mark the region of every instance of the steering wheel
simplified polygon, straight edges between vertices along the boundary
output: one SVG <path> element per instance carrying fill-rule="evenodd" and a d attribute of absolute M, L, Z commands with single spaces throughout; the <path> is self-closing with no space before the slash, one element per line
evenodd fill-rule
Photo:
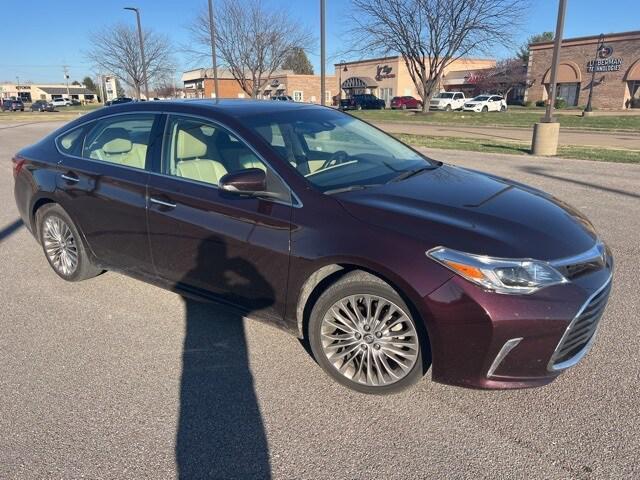
<path fill-rule="evenodd" d="M 322 170 L 331 166 L 340 164 L 346 162 L 350 156 L 344 151 L 340 150 L 333 153 L 322 165 L 318 170 Z"/>

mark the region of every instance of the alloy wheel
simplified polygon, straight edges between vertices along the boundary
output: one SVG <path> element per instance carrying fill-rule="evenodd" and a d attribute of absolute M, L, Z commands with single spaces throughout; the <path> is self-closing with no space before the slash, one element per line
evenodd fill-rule
<path fill-rule="evenodd" d="M 323 352 L 328 360 L 340 374 L 352 381 L 369 386 L 379 386 L 392 384 L 404 378 L 411 372 L 417 361 L 419 352 L 419 339 L 413 322 L 407 313 L 390 301 L 377 295 L 364 294 L 346 297 L 334 303 L 324 315 L 321 328 L 321 341 Z"/>
<path fill-rule="evenodd" d="M 55 269 L 62 275 L 67 277 L 72 275 L 76 270 L 78 266 L 78 249 L 76 241 L 70 228 L 63 220 L 56 216 L 49 216 L 45 221 L 43 227 L 43 233 L 42 237 L 45 251 L 50 262 Z"/>

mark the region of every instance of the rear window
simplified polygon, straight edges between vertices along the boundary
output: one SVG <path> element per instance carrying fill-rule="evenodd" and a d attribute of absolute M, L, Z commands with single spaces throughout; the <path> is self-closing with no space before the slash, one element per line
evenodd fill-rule
<path fill-rule="evenodd" d="M 453 98 L 453 94 L 451 93 L 447 93 L 443 92 L 436 95 L 434 98 L 438 98 L 447 99 Z"/>
<path fill-rule="evenodd" d="M 83 129 L 84 128 L 80 127 L 75 129 L 61 135 L 56 139 L 56 144 L 59 150 L 63 153 L 71 155 L 78 155 L 80 152 L 83 136 Z"/>

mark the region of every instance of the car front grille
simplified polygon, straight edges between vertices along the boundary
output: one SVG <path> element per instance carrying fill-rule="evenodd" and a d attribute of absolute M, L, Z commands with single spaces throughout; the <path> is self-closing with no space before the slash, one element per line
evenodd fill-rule
<path fill-rule="evenodd" d="M 611 281 L 609 280 L 585 305 L 581 311 L 571 323 L 565 332 L 552 358 L 550 365 L 552 370 L 558 370 L 564 368 L 563 363 L 570 361 L 580 354 L 583 349 L 590 343 L 595 333 L 607 303 L 611 289 Z"/>

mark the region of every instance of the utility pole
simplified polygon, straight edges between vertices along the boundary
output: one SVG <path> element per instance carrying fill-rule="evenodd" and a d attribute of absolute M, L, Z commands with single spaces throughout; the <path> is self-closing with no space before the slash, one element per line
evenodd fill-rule
<path fill-rule="evenodd" d="M 135 7 L 124 7 L 125 11 L 126 10 L 134 11 L 136 15 L 139 40 L 141 57 L 145 95 L 147 102 L 149 99 L 148 83 L 147 74 L 146 61 L 145 57 L 143 36 L 140 17 L 140 10 Z"/>
<path fill-rule="evenodd" d="M 220 99 L 219 98 L 219 87 L 217 67 L 216 45 L 215 36 L 214 12 L 213 7 L 213 0 L 208 0 L 209 25 L 211 48 L 212 63 L 214 80 L 214 91 L 216 100 Z"/>
<path fill-rule="evenodd" d="M 320 22 L 321 36 L 320 34 L 321 42 L 320 48 L 321 50 L 321 84 L 320 88 L 321 92 L 321 105 L 325 106 L 326 102 L 326 93 L 325 84 L 326 80 L 325 69 L 326 58 L 325 43 L 325 0 L 320 0 Z"/>
<path fill-rule="evenodd" d="M 551 75 L 549 89 L 549 98 L 547 103 L 545 116 L 537 123 L 534 126 L 531 151 L 535 155 L 540 155 L 551 156 L 556 155 L 557 151 L 559 134 L 559 123 L 554 120 L 553 113 L 555 105 L 557 84 L 557 76 L 560 60 L 560 54 L 566 10 L 567 0 L 559 0 L 559 4 L 556 28 L 554 38 L 554 45 L 551 69 Z"/>
<path fill-rule="evenodd" d="M 604 47 L 604 40 L 605 36 L 601 33 L 597 44 L 595 57 L 593 61 L 591 83 L 590 81 L 588 101 L 586 107 L 583 112 L 583 116 L 591 116 L 589 115 L 592 111 L 592 104 L 593 90 L 594 88 L 596 71 L 597 71 L 596 65 L 601 51 Z"/>
<path fill-rule="evenodd" d="M 70 96 L 69 88 L 69 84 L 68 80 L 69 80 L 68 68 L 65 64 L 63 67 L 65 82 L 66 84 L 67 100 Z"/>

